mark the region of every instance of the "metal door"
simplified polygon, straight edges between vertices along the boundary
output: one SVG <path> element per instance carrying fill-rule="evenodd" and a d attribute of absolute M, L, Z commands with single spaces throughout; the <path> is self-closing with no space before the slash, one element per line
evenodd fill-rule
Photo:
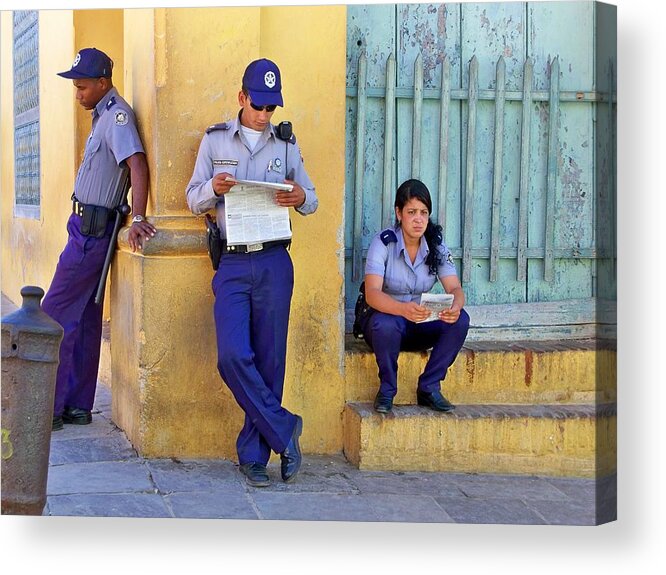
<path fill-rule="evenodd" d="M 573 326 L 598 324 L 598 297 L 614 301 L 615 189 L 615 7 L 592 2 L 423 4 L 348 6 L 345 253 L 347 327 L 363 273 L 364 257 L 373 235 L 394 220 L 392 200 L 398 184 L 413 176 L 425 181 L 433 197 L 433 216 L 444 228 L 445 243 L 452 249 L 465 290 L 474 325 L 481 328 L 487 319 L 510 310 L 513 319 L 492 336 L 534 336 L 535 312 L 545 312 L 539 323 L 539 338 L 589 335 L 591 330 Z"/>

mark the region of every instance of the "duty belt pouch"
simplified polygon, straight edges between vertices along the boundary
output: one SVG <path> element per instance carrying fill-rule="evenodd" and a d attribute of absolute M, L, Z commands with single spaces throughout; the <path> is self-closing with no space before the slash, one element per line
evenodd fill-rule
<path fill-rule="evenodd" d="M 365 287 L 364 282 L 362 282 L 359 291 L 359 295 L 355 307 L 355 317 L 353 325 L 353 336 L 358 339 L 363 339 L 363 329 L 368 319 L 375 310 L 370 306 L 367 303 L 365 299 Z"/>
<path fill-rule="evenodd" d="M 207 230 L 207 241 L 208 253 L 211 260 L 213 269 L 216 270 L 218 269 L 223 247 L 222 239 L 220 234 L 220 230 L 213 218 L 208 214 L 206 214 L 205 218 Z"/>
<path fill-rule="evenodd" d="M 99 238 L 105 236 L 108 221 L 112 210 L 101 206 L 85 205 L 82 217 L 81 232 L 84 235 Z"/>

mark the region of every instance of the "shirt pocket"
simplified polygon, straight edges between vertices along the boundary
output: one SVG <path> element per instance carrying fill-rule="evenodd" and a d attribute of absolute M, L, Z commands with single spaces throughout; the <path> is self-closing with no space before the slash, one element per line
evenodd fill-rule
<path fill-rule="evenodd" d="M 266 182 L 273 183 L 283 183 L 286 178 L 286 164 L 283 158 L 278 156 L 272 158 L 269 162 L 264 173 L 264 178 Z"/>
<path fill-rule="evenodd" d="M 84 153 L 84 161 L 87 165 L 87 169 L 90 170 L 93 162 L 92 161 L 96 155 L 99 151 L 102 143 L 101 138 L 91 137 L 86 145 Z"/>

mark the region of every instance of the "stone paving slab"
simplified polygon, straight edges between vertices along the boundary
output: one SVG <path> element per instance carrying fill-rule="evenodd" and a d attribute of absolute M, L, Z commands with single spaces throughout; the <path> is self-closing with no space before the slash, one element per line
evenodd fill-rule
<path fill-rule="evenodd" d="M 160 518 L 168 518 L 173 516 L 160 495 L 152 493 L 106 493 L 102 494 L 96 493 L 83 493 L 84 494 L 50 496 L 48 500 L 48 511 L 50 515 L 65 516 L 96 517 Z"/>
<path fill-rule="evenodd" d="M 279 463 L 269 464 L 268 469 L 271 485 L 263 490 L 282 492 L 344 494 L 357 493 L 358 489 L 351 479 L 354 468 L 341 456 L 328 456 L 304 455 L 302 464 L 297 479 L 292 483 L 286 483 L 282 481 Z"/>
<path fill-rule="evenodd" d="M 437 503 L 433 498 L 426 496 L 372 495 L 312 493 L 280 493 L 256 490 L 251 494 L 262 519 L 285 520 L 377 522 L 448 523 L 454 521 Z"/>
<path fill-rule="evenodd" d="M 262 519 L 285 520 L 336 521 L 355 521 L 360 522 L 377 521 L 373 503 L 370 499 L 352 494 L 289 493 L 258 491 L 252 495 Z"/>
<path fill-rule="evenodd" d="M 152 459 L 145 462 L 157 489 L 163 493 L 218 491 L 222 491 L 239 495 L 245 492 L 236 466 L 232 462 L 224 460 L 188 460 Z"/>
<path fill-rule="evenodd" d="M 65 424 L 62 430 L 51 432 L 51 443 L 52 447 L 59 442 L 66 441 L 73 439 L 78 439 L 98 437 L 105 437 L 119 432 L 124 435 L 110 420 L 101 415 L 97 412 L 93 411 L 93 418 L 91 423 L 87 425 L 81 425 Z"/>
<path fill-rule="evenodd" d="M 183 518 L 218 519 L 259 519 L 254 502 L 245 492 L 241 493 L 222 491 L 196 492 L 174 493 L 166 496 L 165 501 L 174 517 Z"/>
<path fill-rule="evenodd" d="M 60 441 L 51 449 L 49 461 L 50 465 L 59 465 L 73 463 L 111 461 L 125 461 L 137 456 L 136 452 L 122 433 L 114 433 L 108 436 L 71 439 Z"/>
<path fill-rule="evenodd" d="M 47 495 L 104 494 L 142 492 L 154 492 L 154 485 L 150 478 L 147 466 L 141 461 L 136 459 L 128 461 L 99 462 L 56 465 L 49 468 L 47 487 Z"/>
<path fill-rule="evenodd" d="M 555 525 L 595 525 L 596 519 L 593 505 L 589 505 L 581 504 L 581 500 L 574 500 L 552 501 L 541 500 L 539 501 L 530 501 L 528 504 L 530 508 L 534 510 L 545 519 L 548 524 Z"/>
<path fill-rule="evenodd" d="M 530 476 L 499 476 L 475 474 L 470 474 L 466 476 L 457 476 L 454 481 L 466 496 L 472 498 L 484 498 L 491 494 L 493 498 L 526 499 L 560 501 L 567 498 L 567 495 L 543 478 Z M 581 479 L 580 481 L 583 485 L 594 480 Z"/>
<path fill-rule="evenodd" d="M 400 495 L 461 496 L 465 496 L 456 482 L 456 478 L 462 478 L 463 474 L 427 473 L 371 471 L 361 472 L 357 470 L 351 476 L 351 481 L 357 486 L 360 493 L 376 493 L 379 488 L 382 493 Z"/>
<path fill-rule="evenodd" d="M 456 523 L 483 524 L 518 524 L 541 525 L 546 524 L 545 520 L 537 513 L 528 507 L 526 503 L 519 499 L 502 498 L 496 499 L 490 497 L 482 498 L 443 498 L 436 498 L 437 502 Z"/>

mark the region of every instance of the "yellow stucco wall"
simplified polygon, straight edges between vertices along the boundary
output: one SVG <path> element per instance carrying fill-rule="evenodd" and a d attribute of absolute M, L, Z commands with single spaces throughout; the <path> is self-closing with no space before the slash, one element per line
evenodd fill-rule
<path fill-rule="evenodd" d="M 20 303 L 20 288 L 25 285 L 38 285 L 47 291 L 60 253 L 67 239 L 65 225 L 71 211 L 70 199 L 77 169 L 91 125 L 90 113 L 76 104 L 72 82 L 57 76 L 57 72 L 69 69 L 78 48 L 95 46 L 111 55 L 121 73 L 115 75 L 114 82 L 123 90 L 122 10 L 79 11 L 63 10 L 48 10 L 39 13 L 40 121 L 40 170 L 41 203 L 39 218 L 14 217 L 13 67 L 12 34 L 12 12 L 2 12 L 2 151 L 2 291 L 16 303 Z M 22 257 L 14 257 L 19 251 Z"/>
<path fill-rule="evenodd" d="M 346 7 L 298 7 L 266 7 L 261 10 L 261 56 L 273 59 L 281 68 L 285 108 L 275 120 L 290 119 L 303 153 L 305 164 L 317 189 L 319 208 L 315 214 L 307 217 L 293 216 L 292 220 L 295 240 L 290 251 L 295 264 L 295 284 L 290 327 L 285 403 L 298 412 L 305 414 L 308 428 L 305 432 L 310 447 L 321 452 L 336 450 L 341 440 L 344 399 L 343 357 L 344 353 L 343 243 L 345 151 L 346 21 Z M 294 33 L 285 41 L 285 22 Z"/>
<path fill-rule="evenodd" d="M 141 255 L 129 252 L 125 233 L 121 235 L 112 291 L 111 351 L 113 374 L 113 415 L 141 451 L 150 455 L 186 455 L 235 457 L 235 441 L 243 415 L 217 373 L 211 286 L 213 272 L 205 251 L 203 218 L 190 214 L 184 193 L 205 128 L 211 124 L 236 117 L 242 73 L 251 59 L 272 57 L 281 67 L 286 105 L 272 120 L 291 119 L 320 200 L 319 212 L 309 217 L 292 214 L 294 241 L 291 251 L 296 277 L 290 328 L 284 405 L 304 416 L 303 448 L 312 452 L 337 452 L 342 447 L 343 374 L 342 245 L 344 182 L 345 36 L 346 10 L 340 7 L 278 8 L 224 8 L 129 10 L 125 12 L 125 36 L 126 88 L 139 118 L 151 170 L 151 204 L 148 212 L 159 233 Z M 280 22 L 287 20 L 302 33 L 285 42 Z M 312 78 L 320 78 L 328 71 L 326 95 Z M 317 58 L 303 59 L 303 53 L 317 54 Z"/>
<path fill-rule="evenodd" d="M 2 78 L 1 86 L 2 140 L 2 291 L 17 304 L 21 303 L 20 290 L 23 285 L 37 285 L 46 290 L 50 283 L 59 254 L 66 241 L 65 222 L 71 212 L 69 200 L 73 188 L 75 157 L 75 110 L 71 83 L 54 75 L 71 65 L 73 58 L 74 32 L 72 24 L 73 15 L 71 11 L 49 11 L 40 13 L 39 20 L 40 122 L 41 172 L 40 176 L 41 200 L 39 218 L 14 217 L 14 181 L 13 52 L 12 48 L 13 36 L 12 12 L 2 12 L 1 54 Z"/>

